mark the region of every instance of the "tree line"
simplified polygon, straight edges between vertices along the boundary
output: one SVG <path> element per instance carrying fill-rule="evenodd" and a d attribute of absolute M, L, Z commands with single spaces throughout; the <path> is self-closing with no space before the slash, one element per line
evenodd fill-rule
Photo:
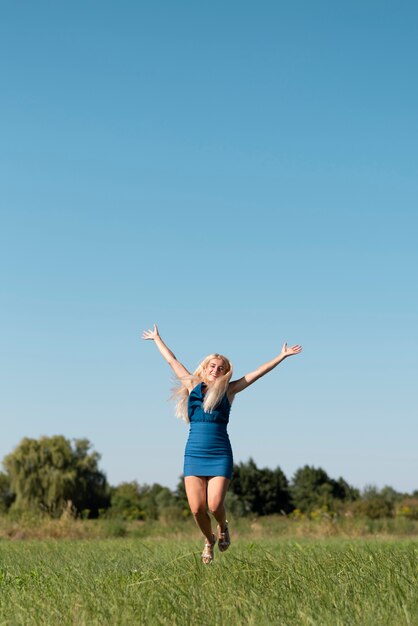
<path fill-rule="evenodd" d="M 136 481 L 122 483 L 116 486 L 109 485 L 105 475 L 99 468 L 100 454 L 92 449 L 91 443 L 86 439 L 69 440 L 61 435 L 36 439 L 24 438 L 12 453 L 3 459 L 4 472 L 0 472 L 0 514 L 18 516 L 28 511 L 41 512 L 52 517 L 59 517 L 70 505 L 76 515 L 85 518 L 111 517 L 127 520 L 181 519 L 190 515 L 182 477 L 175 490 L 156 484 L 140 484 Z M 336 480 L 330 477 L 324 469 L 306 465 L 298 469 L 290 481 L 281 469 L 260 468 L 250 459 L 245 463 L 235 464 L 230 490 L 227 495 L 226 506 L 235 516 L 280 514 L 293 517 L 314 516 L 319 513 L 365 516 L 371 518 L 402 516 L 418 519 L 418 490 L 410 494 L 397 492 L 389 486 L 379 490 L 371 485 L 361 492 L 350 485 L 341 477 Z"/>

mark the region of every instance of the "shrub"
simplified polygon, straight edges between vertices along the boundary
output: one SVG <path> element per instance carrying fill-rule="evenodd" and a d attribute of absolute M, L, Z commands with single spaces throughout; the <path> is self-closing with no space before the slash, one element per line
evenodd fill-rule
<path fill-rule="evenodd" d="M 397 517 L 402 517 L 414 520 L 418 520 L 418 498 L 405 498 L 396 504 L 395 513 Z"/>

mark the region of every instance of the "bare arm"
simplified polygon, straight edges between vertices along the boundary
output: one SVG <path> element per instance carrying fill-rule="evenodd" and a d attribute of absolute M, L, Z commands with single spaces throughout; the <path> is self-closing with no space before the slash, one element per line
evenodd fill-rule
<path fill-rule="evenodd" d="M 190 376 L 190 372 L 179 362 L 174 354 L 166 345 L 160 337 L 157 326 L 154 323 L 154 329 L 152 330 L 144 331 L 142 337 L 145 340 L 153 340 L 161 354 L 170 366 L 179 380 L 190 390 L 192 386 L 191 380 L 183 381 L 182 378 Z"/>
<path fill-rule="evenodd" d="M 228 389 L 228 397 L 231 402 L 235 394 L 245 389 L 266 374 L 272 370 L 287 357 L 300 353 L 303 348 L 299 345 L 295 345 L 291 347 L 288 347 L 285 341 L 281 353 L 276 357 L 270 361 L 262 365 L 254 371 L 247 374 L 240 379 L 231 382 Z"/>

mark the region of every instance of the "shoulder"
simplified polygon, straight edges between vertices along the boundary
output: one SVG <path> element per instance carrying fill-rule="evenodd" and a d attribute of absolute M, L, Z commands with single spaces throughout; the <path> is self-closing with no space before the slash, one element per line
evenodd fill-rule
<path fill-rule="evenodd" d="M 196 384 L 196 381 L 191 381 L 190 384 L 190 386 L 188 390 L 190 395 L 198 393 L 200 393 L 202 384 L 203 384 L 202 381 L 201 381 Z"/>

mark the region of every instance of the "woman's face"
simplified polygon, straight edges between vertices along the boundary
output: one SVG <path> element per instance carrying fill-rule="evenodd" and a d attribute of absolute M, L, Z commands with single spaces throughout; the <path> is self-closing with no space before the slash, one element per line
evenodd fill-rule
<path fill-rule="evenodd" d="M 220 358 L 212 358 L 209 362 L 205 370 L 206 379 L 209 384 L 215 381 L 226 373 L 226 369 L 225 362 Z"/>

